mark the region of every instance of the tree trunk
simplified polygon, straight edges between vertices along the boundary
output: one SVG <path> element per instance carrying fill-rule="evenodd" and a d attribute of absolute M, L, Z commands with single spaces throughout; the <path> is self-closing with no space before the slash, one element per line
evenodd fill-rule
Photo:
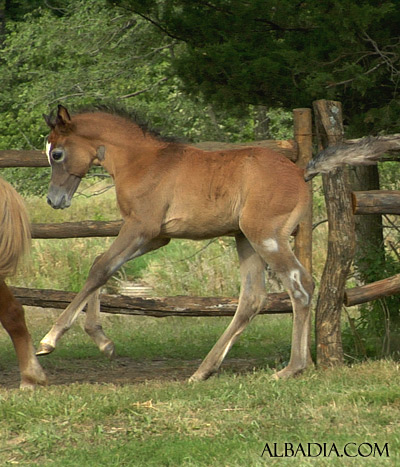
<path fill-rule="evenodd" d="M 320 292 L 317 303 L 316 314 L 317 364 L 323 367 L 327 367 L 342 364 L 343 360 L 343 355 L 341 335 L 341 311 L 343 303 L 346 280 L 354 254 L 355 245 L 354 230 L 354 219 L 351 202 L 350 191 L 345 169 L 339 168 L 326 175 L 322 175 L 329 225 L 327 258 L 321 281 Z M 323 147 L 338 144 L 343 138 L 343 129 L 341 105 L 339 102 L 321 100 L 314 102 L 318 135 Z"/>
<path fill-rule="evenodd" d="M 381 265 L 379 267 L 375 267 L 374 270 L 384 269 L 385 257 L 382 222 L 382 216 L 379 214 L 364 216 L 356 216 L 355 221 L 356 240 L 355 263 L 360 281 L 364 283 L 382 279 L 382 277 L 375 274 L 371 276 L 371 262 Z M 379 181 L 379 174 L 377 166 L 362 166 L 351 169 L 351 186 L 354 191 L 358 191 L 379 190 L 380 186 Z"/>

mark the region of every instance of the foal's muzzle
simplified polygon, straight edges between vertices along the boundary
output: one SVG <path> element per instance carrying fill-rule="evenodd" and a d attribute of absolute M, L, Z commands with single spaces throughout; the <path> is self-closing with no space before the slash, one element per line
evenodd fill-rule
<path fill-rule="evenodd" d="M 48 193 L 47 198 L 47 202 L 52 208 L 57 209 L 61 209 L 68 208 L 71 204 L 71 200 L 79 185 L 81 178 L 74 175 L 69 175 L 66 181 L 61 185 L 55 185 L 52 180 L 50 184 Z"/>

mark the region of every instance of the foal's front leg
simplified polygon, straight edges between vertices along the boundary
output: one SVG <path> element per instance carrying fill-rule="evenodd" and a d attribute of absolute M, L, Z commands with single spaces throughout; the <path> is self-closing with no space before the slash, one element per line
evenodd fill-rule
<path fill-rule="evenodd" d="M 90 295 L 107 282 L 108 279 L 128 260 L 135 256 L 136 252 L 149 243 L 149 236 L 144 233 L 144 229 L 140 229 L 131 222 L 125 222 L 122 227 L 118 236 L 109 249 L 93 264 L 88 277 L 81 291 L 79 292 L 71 303 L 60 316 L 49 332 L 42 340 L 38 349 L 37 355 L 45 355 L 52 352 L 55 348 L 58 340 L 72 325 L 88 301 Z"/>
<path fill-rule="evenodd" d="M 87 307 L 85 325 L 85 331 L 93 340 L 104 355 L 111 359 L 115 356 L 115 346 L 112 340 L 111 340 L 105 335 L 101 324 L 100 315 L 100 289 L 97 289 L 89 298 Z"/>

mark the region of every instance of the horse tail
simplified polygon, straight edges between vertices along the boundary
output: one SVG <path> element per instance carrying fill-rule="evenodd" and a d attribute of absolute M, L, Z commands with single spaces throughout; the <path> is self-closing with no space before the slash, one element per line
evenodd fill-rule
<path fill-rule="evenodd" d="M 358 140 L 350 140 L 335 146 L 331 146 L 322 151 L 314 158 L 307 165 L 304 176 L 306 181 L 310 180 L 319 173 L 327 173 L 340 166 L 345 164 L 354 165 L 371 165 L 376 164 L 381 156 L 388 151 L 400 151 L 400 134 L 395 135 L 372 137 L 368 136 Z"/>
<path fill-rule="evenodd" d="M 30 224 L 26 208 L 22 199 L 12 186 L 4 180 L 0 178 L 0 278 L 4 278 L 14 274 L 21 259 L 30 249 L 31 235 Z"/>

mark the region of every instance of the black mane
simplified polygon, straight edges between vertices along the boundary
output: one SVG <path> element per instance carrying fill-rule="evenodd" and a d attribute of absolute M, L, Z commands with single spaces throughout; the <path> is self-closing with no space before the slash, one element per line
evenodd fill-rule
<path fill-rule="evenodd" d="M 113 103 L 109 104 L 99 103 L 88 106 L 72 107 L 70 111 L 72 116 L 75 115 L 85 113 L 102 112 L 118 116 L 133 122 L 139 126 L 143 132 L 148 134 L 159 140 L 159 141 L 180 143 L 184 142 L 183 139 L 173 136 L 164 136 L 161 131 L 152 127 L 147 120 L 145 120 L 136 110 L 129 110 L 125 107 Z M 55 118 L 54 111 L 52 111 L 49 117 L 55 124 Z"/>

